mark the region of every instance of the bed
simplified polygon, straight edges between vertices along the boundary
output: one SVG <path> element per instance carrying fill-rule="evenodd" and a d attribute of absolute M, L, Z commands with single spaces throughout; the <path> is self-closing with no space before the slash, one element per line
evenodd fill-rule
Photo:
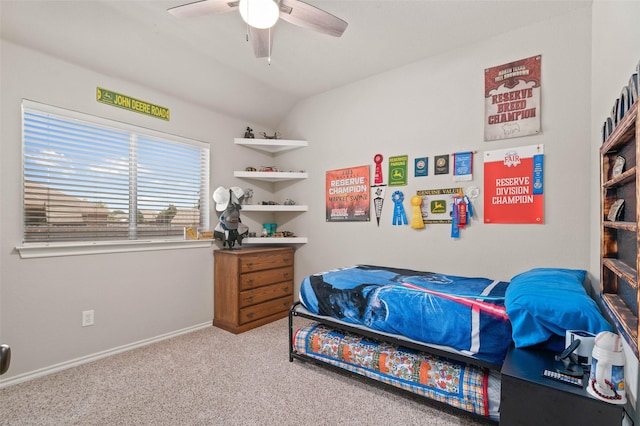
<path fill-rule="evenodd" d="M 335 368 L 445 404 L 494 422 L 499 421 L 500 383 L 500 368 L 509 347 L 540 346 L 562 351 L 566 329 L 585 330 L 594 333 L 612 329 L 583 288 L 586 271 L 554 268 L 538 268 L 517 275 L 508 282 L 479 277 L 465 277 L 422 271 L 371 265 L 358 265 L 307 276 L 301 282 L 299 300 L 289 310 L 289 360 L 311 361 Z M 302 317 L 312 321 L 294 330 L 294 317 Z"/>

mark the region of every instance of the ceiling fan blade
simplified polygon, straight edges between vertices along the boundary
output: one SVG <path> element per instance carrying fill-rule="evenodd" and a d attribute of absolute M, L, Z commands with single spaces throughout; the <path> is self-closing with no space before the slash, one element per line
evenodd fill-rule
<path fill-rule="evenodd" d="M 256 58 L 270 57 L 272 41 L 272 34 L 269 35 L 270 29 L 258 29 L 253 27 L 249 27 L 249 36 Z"/>
<path fill-rule="evenodd" d="M 341 19 L 323 10 L 299 0 L 282 0 L 280 18 L 288 22 L 301 27 L 309 28 L 328 35 L 336 37 L 340 37 L 347 28 L 348 23 Z"/>
<path fill-rule="evenodd" d="M 209 14 L 213 14 L 229 12 L 237 9 L 238 5 L 238 0 L 201 0 L 195 2 L 186 4 L 168 9 L 167 11 L 174 16 L 183 18 L 194 17 Z"/>

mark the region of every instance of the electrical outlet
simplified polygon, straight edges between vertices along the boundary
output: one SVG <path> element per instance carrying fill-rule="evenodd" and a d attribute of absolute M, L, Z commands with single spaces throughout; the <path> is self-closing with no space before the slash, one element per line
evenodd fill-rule
<path fill-rule="evenodd" d="M 90 326 L 94 325 L 94 310 L 88 310 L 82 312 L 82 325 L 83 327 Z"/>

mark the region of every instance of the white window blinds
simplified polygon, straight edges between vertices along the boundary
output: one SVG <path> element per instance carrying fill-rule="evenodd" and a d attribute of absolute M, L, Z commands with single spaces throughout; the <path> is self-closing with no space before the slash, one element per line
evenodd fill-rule
<path fill-rule="evenodd" d="M 208 229 L 209 223 L 208 211 L 209 149 L 208 144 L 28 101 L 23 101 L 23 114 L 24 242 L 102 241 L 107 240 L 141 240 L 183 236 L 184 228 Z"/>

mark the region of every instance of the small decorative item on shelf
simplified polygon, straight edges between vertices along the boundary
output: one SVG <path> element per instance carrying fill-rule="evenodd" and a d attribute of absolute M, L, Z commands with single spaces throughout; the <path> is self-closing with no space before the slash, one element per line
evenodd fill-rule
<path fill-rule="evenodd" d="M 619 176 L 623 173 L 625 164 L 625 159 L 622 155 L 618 155 L 615 160 L 612 172 L 612 178 L 615 178 Z"/>
<path fill-rule="evenodd" d="M 619 98 L 615 99 L 610 115 L 603 124 L 602 131 L 602 137 L 603 143 L 609 138 L 615 129 L 632 107 L 638 97 L 640 70 L 640 62 L 639 62 L 634 73 L 630 77 L 628 85 L 623 87 Z"/>
<path fill-rule="evenodd" d="M 198 233 L 198 240 L 213 240 L 213 231 L 201 231 L 199 232 Z"/>
<path fill-rule="evenodd" d="M 245 171 L 250 172 L 254 172 L 258 170 L 255 167 L 249 166 L 245 168 Z"/>
<path fill-rule="evenodd" d="M 261 201 L 260 204 L 263 205 L 278 205 L 280 204 L 275 201 Z"/>
<path fill-rule="evenodd" d="M 251 139 L 255 138 L 254 134 L 252 133 L 253 131 L 254 130 L 249 127 L 247 127 L 244 136 L 244 138 Z"/>
<path fill-rule="evenodd" d="M 270 237 L 274 234 L 276 233 L 277 225 L 276 223 L 265 223 L 264 225 L 263 223 L 264 230 L 268 231 L 267 232 L 267 236 Z M 264 231 L 263 234 L 264 236 Z"/>
<path fill-rule="evenodd" d="M 252 204 L 253 200 L 253 190 L 252 188 L 248 188 L 244 190 L 244 197 L 242 201 L 243 204 Z"/>
<path fill-rule="evenodd" d="M 623 208 L 624 204 L 624 199 L 617 199 L 612 205 L 609 211 L 608 216 L 608 220 L 614 222 L 622 219 Z"/>
<path fill-rule="evenodd" d="M 187 240 L 197 240 L 197 232 L 195 228 L 193 227 L 185 227 L 184 230 L 184 239 Z"/>
<path fill-rule="evenodd" d="M 271 236 L 271 237 L 276 238 L 285 238 L 294 237 L 295 235 L 293 232 L 289 231 L 277 231 L 279 232 L 274 232 Z"/>
<path fill-rule="evenodd" d="M 637 99 L 638 97 L 638 73 L 636 72 L 630 77 L 629 84 L 628 83 L 630 98 L 630 104 L 633 105 Z"/>
<path fill-rule="evenodd" d="M 261 172 L 277 172 L 279 171 L 277 167 L 271 166 L 261 166 L 259 170 Z"/>
<path fill-rule="evenodd" d="M 288 198 L 284 201 L 284 205 L 296 205 L 296 202 L 293 200 Z"/>
<path fill-rule="evenodd" d="M 276 132 L 272 135 L 268 135 L 264 132 L 259 133 L 266 139 L 280 139 L 281 136 L 279 132 Z"/>

